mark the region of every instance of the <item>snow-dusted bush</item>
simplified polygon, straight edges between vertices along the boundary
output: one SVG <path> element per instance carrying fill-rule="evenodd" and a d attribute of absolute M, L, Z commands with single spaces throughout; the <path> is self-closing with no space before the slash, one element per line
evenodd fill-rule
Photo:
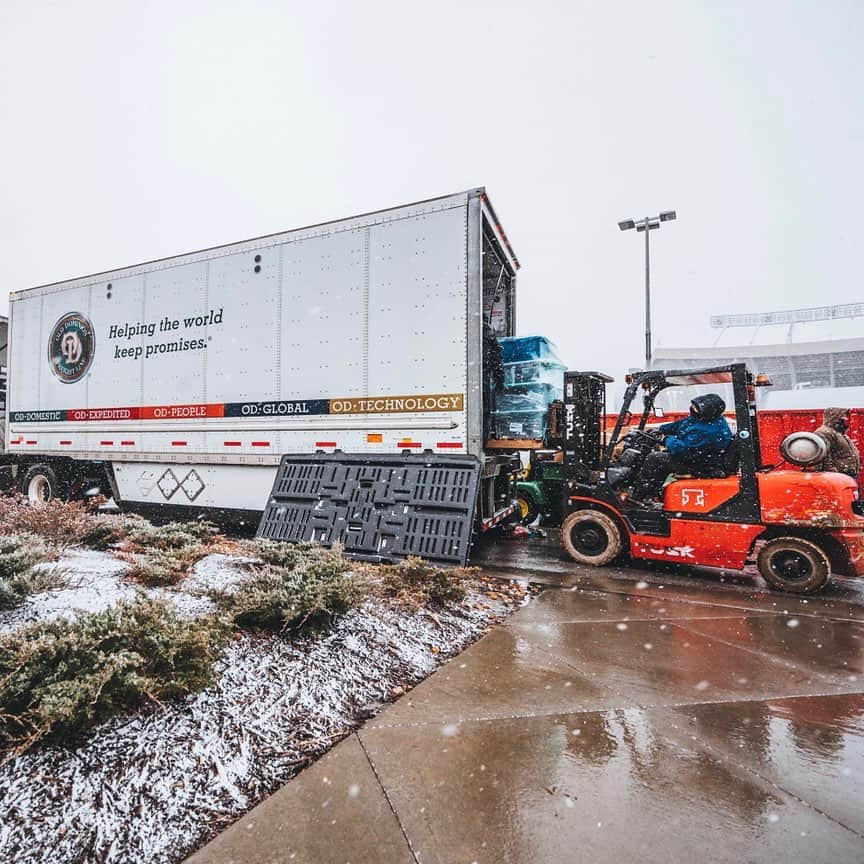
<path fill-rule="evenodd" d="M 217 535 L 218 529 L 210 523 L 205 521 L 173 522 L 161 525 L 154 525 L 142 519 L 128 520 L 126 531 L 129 543 L 138 551 L 148 552 L 157 549 L 168 551 L 183 550 L 197 547 L 209 542 Z"/>
<path fill-rule="evenodd" d="M 102 551 L 124 544 L 132 533 L 143 530 L 141 526 L 150 525 L 145 520 L 138 516 L 126 514 L 100 514 L 92 513 L 78 540 L 85 547 Z"/>
<path fill-rule="evenodd" d="M 30 595 L 56 587 L 63 583 L 63 577 L 56 571 L 49 569 L 34 569 L 35 565 L 47 560 L 50 556 L 47 546 L 39 537 L 25 533 L 8 535 L 0 535 L 0 609 L 9 609 L 19 605 Z"/>
<path fill-rule="evenodd" d="M 432 565 L 417 556 L 409 556 L 406 560 L 394 565 L 381 568 L 382 582 L 385 592 L 405 602 L 421 604 L 432 602 L 439 603 L 463 600 L 467 591 L 461 581 L 465 571 L 459 570 L 448 570 Z"/>
<path fill-rule="evenodd" d="M 0 496 L 0 531 L 11 533 L 26 532 L 38 535 L 54 547 L 60 549 L 77 544 L 90 525 L 93 515 L 83 502 L 65 502 L 55 499 L 36 507 L 20 497 Z"/>
<path fill-rule="evenodd" d="M 251 578 L 239 584 L 233 591 L 213 591 L 210 596 L 221 608 L 227 611 L 238 626 L 281 630 L 317 629 L 331 624 L 335 618 L 360 604 L 369 591 L 367 581 L 350 573 L 350 564 L 343 557 L 340 548 L 305 547 L 297 552 L 297 561 L 292 567 L 268 565 L 255 570 Z"/>
<path fill-rule="evenodd" d="M 293 568 L 315 548 L 313 544 L 294 544 L 264 539 L 255 539 L 244 543 L 242 548 L 248 555 L 268 564 L 289 569 Z"/>
<path fill-rule="evenodd" d="M 135 556 L 135 560 L 128 572 L 129 577 L 147 587 L 164 587 L 178 584 L 187 574 L 194 564 L 209 553 L 205 546 L 199 544 L 179 549 L 157 549 Z"/>
<path fill-rule="evenodd" d="M 142 520 L 127 523 L 126 545 L 136 553 L 135 561 L 129 573 L 132 578 L 149 587 L 176 585 L 196 562 L 210 553 L 208 544 L 217 535 L 217 530 L 211 523 L 196 521 L 182 523 L 172 522 L 158 527 Z"/>
<path fill-rule="evenodd" d="M 7 759 L 46 737 L 73 734 L 146 701 L 159 702 L 199 690 L 213 682 L 213 662 L 228 630 L 217 618 L 179 619 L 171 606 L 163 602 L 140 598 L 101 612 L 82 614 L 71 620 L 63 619 L 36 624 L 0 638 L 0 749 Z"/>

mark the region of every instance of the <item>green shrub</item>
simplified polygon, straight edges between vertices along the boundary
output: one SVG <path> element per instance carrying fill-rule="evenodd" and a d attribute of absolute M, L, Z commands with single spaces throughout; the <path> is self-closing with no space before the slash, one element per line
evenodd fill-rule
<path fill-rule="evenodd" d="M 126 526 L 128 542 L 141 551 L 150 551 L 157 549 L 168 551 L 176 551 L 194 548 L 196 549 L 209 542 L 217 535 L 218 531 L 211 523 L 203 521 L 173 522 L 162 525 L 154 525 L 144 520 L 130 520 Z"/>
<path fill-rule="evenodd" d="M 166 550 L 157 548 L 135 556 L 135 561 L 128 573 L 131 578 L 148 587 L 164 587 L 178 584 L 186 575 L 191 567 L 199 560 L 208 554 L 207 548 L 200 545 L 174 550 Z"/>
<path fill-rule="evenodd" d="M 148 700 L 156 703 L 202 689 L 213 681 L 213 665 L 219 646 L 227 636 L 227 627 L 215 619 L 180 620 L 167 603 L 140 598 L 101 612 L 80 615 L 74 619 L 35 624 L 0 639 L 0 747 L 8 759 L 45 737 L 75 734 L 118 713 L 129 710 Z"/>
<path fill-rule="evenodd" d="M 288 630 L 319 629 L 330 624 L 335 618 L 360 604 L 367 593 L 366 581 L 350 573 L 350 565 L 343 557 L 339 548 L 330 550 L 308 548 L 300 564 L 293 568 L 269 565 L 256 570 L 251 578 L 237 586 L 233 591 L 214 591 L 210 596 L 218 605 L 229 613 L 237 626 L 284 631 Z"/>
<path fill-rule="evenodd" d="M 430 564 L 419 557 L 409 556 L 404 562 L 382 568 L 382 582 L 385 592 L 403 601 L 414 603 L 442 603 L 452 601 L 458 602 L 464 599 L 466 591 L 461 581 L 462 570 L 447 570 Z"/>
<path fill-rule="evenodd" d="M 256 539 L 242 544 L 242 550 L 250 556 L 271 565 L 292 569 L 305 559 L 314 547 L 310 544 L 293 544 L 263 539 Z"/>
<path fill-rule="evenodd" d="M 126 522 L 125 528 L 127 544 L 135 552 L 135 561 L 129 573 L 130 577 L 149 587 L 159 587 L 177 584 L 197 561 L 209 554 L 209 542 L 217 535 L 217 530 L 211 523 L 196 521 L 185 523 L 174 522 L 156 527 L 143 519 Z"/>
<path fill-rule="evenodd" d="M 101 551 L 107 550 L 122 543 L 128 536 L 128 517 L 113 515 L 94 515 L 80 535 L 79 542 L 85 547 Z"/>
<path fill-rule="evenodd" d="M 65 577 L 54 569 L 34 569 L 35 565 L 47 560 L 50 556 L 47 546 L 40 538 L 30 534 L 21 533 L 0 536 L 0 609 L 9 609 L 20 605 L 30 595 L 58 587 L 65 583 Z"/>

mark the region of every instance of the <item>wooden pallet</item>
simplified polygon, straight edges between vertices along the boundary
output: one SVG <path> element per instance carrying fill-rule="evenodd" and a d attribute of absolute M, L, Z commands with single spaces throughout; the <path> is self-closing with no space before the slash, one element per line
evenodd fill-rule
<path fill-rule="evenodd" d="M 534 439 L 486 439 L 484 450 L 535 450 L 546 449 L 542 440 Z"/>

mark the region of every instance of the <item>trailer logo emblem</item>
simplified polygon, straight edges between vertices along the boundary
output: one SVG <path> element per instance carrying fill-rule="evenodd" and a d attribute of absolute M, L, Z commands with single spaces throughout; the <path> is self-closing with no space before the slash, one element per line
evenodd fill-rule
<path fill-rule="evenodd" d="M 194 469 L 189 472 L 181 483 L 180 487 L 190 501 L 194 501 L 201 493 L 204 489 L 205 485 L 199 474 Z"/>
<path fill-rule="evenodd" d="M 73 383 L 81 379 L 87 372 L 92 362 L 95 348 L 95 338 L 92 324 L 86 317 L 76 311 L 65 315 L 54 325 L 49 338 L 48 354 L 49 364 L 55 376 L 64 383 Z"/>
<path fill-rule="evenodd" d="M 205 483 L 197 472 L 192 468 L 181 481 L 171 468 L 165 470 L 156 483 L 166 501 L 171 499 L 178 490 L 182 490 L 190 502 L 194 502 L 205 489 Z"/>
<path fill-rule="evenodd" d="M 159 478 L 157 485 L 164 498 L 169 501 L 180 487 L 181 483 L 171 469 L 167 469 Z"/>

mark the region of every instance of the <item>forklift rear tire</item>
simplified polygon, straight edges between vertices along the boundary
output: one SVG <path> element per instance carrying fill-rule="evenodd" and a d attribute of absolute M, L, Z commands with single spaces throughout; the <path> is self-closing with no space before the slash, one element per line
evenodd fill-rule
<path fill-rule="evenodd" d="M 812 594 L 824 587 L 830 577 L 830 562 L 825 552 L 813 542 L 798 537 L 782 537 L 766 542 L 757 556 L 757 563 L 760 574 L 772 588 L 796 594 Z"/>
<path fill-rule="evenodd" d="M 38 464 L 30 467 L 23 476 L 20 486 L 20 490 L 31 506 L 43 506 L 53 499 L 63 496 L 60 483 L 52 467 L 45 464 Z"/>
<path fill-rule="evenodd" d="M 622 532 L 617 522 L 611 517 L 601 511 L 585 509 L 573 512 L 562 523 L 562 535 L 565 548 L 571 557 L 579 563 L 595 566 L 602 566 L 609 563 L 622 552 L 623 546 Z"/>
<path fill-rule="evenodd" d="M 517 498 L 517 502 L 519 507 L 520 519 L 521 524 L 526 526 L 532 524 L 537 518 L 539 511 L 533 500 L 520 494 Z"/>

